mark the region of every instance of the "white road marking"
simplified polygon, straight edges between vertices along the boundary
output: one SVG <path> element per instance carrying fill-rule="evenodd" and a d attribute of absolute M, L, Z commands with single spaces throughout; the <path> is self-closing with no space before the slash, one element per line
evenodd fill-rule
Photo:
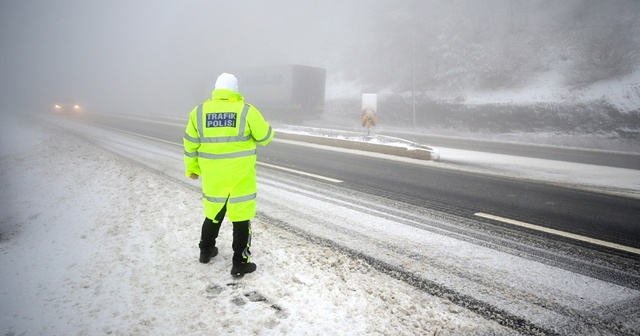
<path fill-rule="evenodd" d="M 145 138 L 151 140 L 160 142 L 172 145 L 181 146 L 183 146 L 183 144 L 178 143 L 157 138 L 149 136 L 144 135 L 139 133 L 132 132 L 120 129 L 107 126 L 98 124 L 91 122 L 86 122 L 93 125 L 94 125 L 98 127 L 104 128 L 123 133 L 139 137 Z"/>
<path fill-rule="evenodd" d="M 258 165 L 260 165 L 272 168 L 290 172 L 297 174 L 308 176 L 336 183 L 341 183 L 344 181 L 340 180 L 331 178 L 314 174 L 288 168 L 278 166 L 265 163 L 261 162 L 257 162 Z"/>
<path fill-rule="evenodd" d="M 636 254 L 640 254 L 640 249 L 635 248 L 622 245 L 588 237 L 566 232 L 548 228 L 516 220 L 493 215 L 479 212 L 474 215 L 481 217 L 514 225 L 552 234 L 564 237 L 586 242 L 632 253 Z"/>
<path fill-rule="evenodd" d="M 91 114 L 107 115 L 112 117 L 143 121 L 160 124 L 164 124 L 174 126 L 186 127 L 186 125 L 189 119 L 186 116 L 184 119 L 180 118 L 146 115 L 138 115 L 134 114 L 130 115 L 93 112 Z M 156 120 L 156 118 L 168 120 L 175 120 L 175 122 L 162 121 Z"/>

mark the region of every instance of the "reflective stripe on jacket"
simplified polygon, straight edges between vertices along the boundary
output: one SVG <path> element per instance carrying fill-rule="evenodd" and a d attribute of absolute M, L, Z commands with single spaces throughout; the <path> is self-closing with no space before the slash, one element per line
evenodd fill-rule
<path fill-rule="evenodd" d="M 196 174 L 202 177 L 203 199 L 206 217 L 213 219 L 219 210 L 228 202 L 227 214 L 231 221 L 249 220 L 255 216 L 255 200 L 257 191 L 255 166 L 256 162 L 256 143 L 266 145 L 273 139 L 274 131 L 255 107 L 245 103 L 242 95 L 237 92 L 223 89 L 213 91 L 212 98 L 192 109 L 183 140 L 186 175 Z"/>

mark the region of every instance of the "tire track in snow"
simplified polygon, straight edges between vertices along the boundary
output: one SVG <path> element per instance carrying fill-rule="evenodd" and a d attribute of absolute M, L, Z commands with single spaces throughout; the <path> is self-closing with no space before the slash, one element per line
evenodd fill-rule
<path fill-rule="evenodd" d="M 399 267 L 335 242 L 331 240 L 314 235 L 271 216 L 258 212 L 257 217 L 261 220 L 302 237 L 312 243 L 331 248 L 360 259 L 367 263 L 377 270 L 394 278 L 404 282 L 420 290 L 437 297 L 448 300 L 457 305 L 473 312 L 487 319 L 526 335 L 560 335 L 555 332 L 536 325 L 530 321 L 489 304 L 476 299 L 470 296 L 461 294 L 456 291 L 445 286 L 423 278 L 413 273 L 407 271 Z"/>
<path fill-rule="evenodd" d="M 368 234 L 349 229 L 318 217 L 299 208 L 296 215 L 302 222 L 315 223 L 317 228 L 302 229 L 283 220 L 258 212 L 263 221 L 296 234 L 314 243 L 332 248 L 364 261 L 380 271 L 434 296 L 449 300 L 457 305 L 479 314 L 483 317 L 522 333 L 549 334 L 572 332 L 588 334 L 596 331 L 614 334 L 634 334 L 619 318 L 609 319 L 561 303 L 563 292 L 551 292 L 541 296 L 535 291 L 521 291 L 504 283 L 494 282 L 477 274 L 458 269 L 434 260 L 425 260 L 429 255 L 416 254 L 413 250 L 373 237 Z M 488 301 L 477 290 L 467 293 L 453 289 L 444 285 L 442 279 L 434 281 L 426 279 L 414 270 L 407 270 L 398 257 L 425 264 L 432 269 L 461 278 L 465 282 L 478 285 L 500 295 Z M 331 196 L 319 195 L 312 186 L 309 190 L 302 191 L 302 195 L 330 203 L 338 207 L 343 207 L 346 201 L 334 200 Z M 279 184 L 263 181 L 263 185 L 268 185 L 275 188 L 280 192 L 301 193 L 296 187 L 291 188 Z M 512 306 L 524 307 L 528 312 L 512 313 L 499 307 L 503 303 Z M 520 316 L 533 316 L 542 321 L 547 321 L 547 327 L 539 326 Z M 364 211 L 372 206 L 356 202 L 358 207 L 355 211 Z M 447 235 L 441 231 L 412 225 L 401 220 L 403 224 Z M 376 216 L 380 215 L 394 221 L 398 221 L 393 214 L 384 215 L 375 210 Z M 323 227 L 331 236 L 322 235 L 317 227 Z M 548 312 L 544 314 L 535 313 L 539 309 Z M 269 199 L 262 199 L 261 202 L 274 203 Z M 373 251 L 381 257 L 375 257 L 368 251 Z M 551 315 L 561 320 L 552 322 Z M 507 253 L 522 255 L 515 250 Z M 459 239 L 456 233 L 452 238 Z M 378 202 L 369 200 L 373 205 Z M 532 312 L 536 315 L 527 315 Z M 354 244 L 359 247 L 352 248 Z"/>

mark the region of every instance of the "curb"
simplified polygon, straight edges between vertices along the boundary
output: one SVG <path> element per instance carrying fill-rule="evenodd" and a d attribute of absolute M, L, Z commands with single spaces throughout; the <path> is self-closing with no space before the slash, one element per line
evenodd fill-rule
<path fill-rule="evenodd" d="M 416 144 L 412 145 L 421 147 L 419 148 L 411 148 L 396 146 L 355 141 L 346 139 L 342 139 L 324 136 L 309 135 L 296 133 L 292 133 L 282 130 L 277 129 L 275 137 L 281 139 L 306 142 L 323 145 L 373 152 L 398 156 L 406 157 L 423 160 L 439 160 L 439 155 L 437 151 L 427 146 Z"/>

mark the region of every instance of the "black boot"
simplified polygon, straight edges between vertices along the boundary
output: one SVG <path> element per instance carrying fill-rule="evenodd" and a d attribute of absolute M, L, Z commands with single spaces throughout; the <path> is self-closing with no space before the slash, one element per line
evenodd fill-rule
<path fill-rule="evenodd" d="M 257 268 L 256 264 L 250 262 L 251 252 L 250 253 L 251 239 L 251 230 L 250 221 L 243 221 L 233 222 L 233 241 L 232 246 L 234 251 L 233 260 L 233 265 L 230 273 L 234 276 L 242 276 L 245 274 L 254 272 Z"/>
<path fill-rule="evenodd" d="M 205 218 L 202 227 L 201 239 L 199 244 L 200 250 L 200 256 L 199 261 L 202 263 L 207 263 L 214 257 L 218 254 L 218 249 L 219 248 L 215 247 L 221 224 L 221 223 L 224 218 L 226 207 L 224 207 L 217 216 L 215 220 L 212 220 L 208 218 Z"/>
<path fill-rule="evenodd" d="M 231 271 L 231 275 L 238 277 L 242 276 L 247 273 L 251 273 L 255 271 L 257 269 L 257 265 L 254 263 L 248 262 L 242 263 L 238 263 L 234 262 Z"/>
<path fill-rule="evenodd" d="M 212 247 L 203 247 L 202 243 L 200 243 L 200 254 L 199 261 L 206 264 L 207 263 L 214 257 L 218 254 L 218 248 L 214 246 Z"/>

